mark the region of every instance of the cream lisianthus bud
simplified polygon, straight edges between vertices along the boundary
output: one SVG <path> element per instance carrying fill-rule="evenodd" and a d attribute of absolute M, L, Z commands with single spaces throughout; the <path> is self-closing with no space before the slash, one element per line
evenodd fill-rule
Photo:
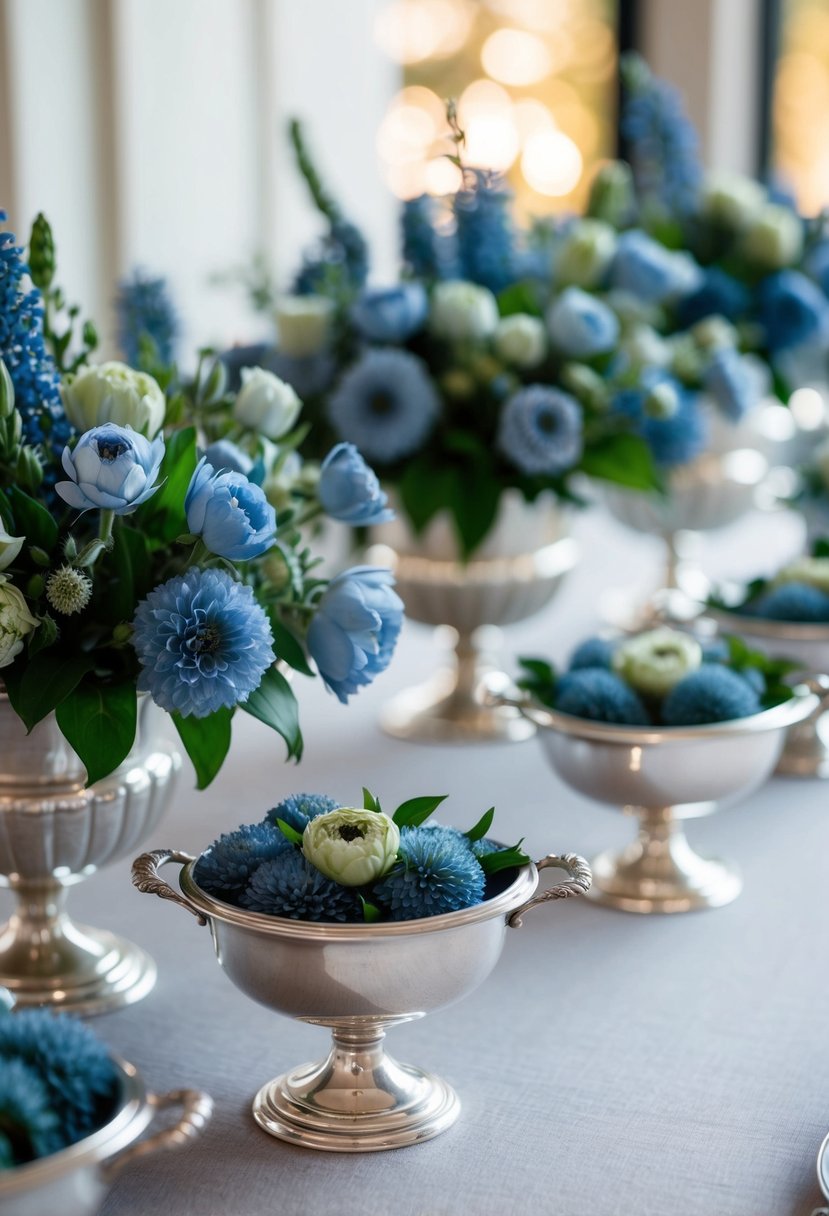
<path fill-rule="evenodd" d="M 38 624 L 37 619 L 30 612 L 24 596 L 10 581 L 8 575 L 0 575 L 0 669 L 10 665 L 23 648 L 24 640 Z"/>
<path fill-rule="evenodd" d="M 303 854 L 321 873 L 345 886 L 361 886 L 383 875 L 394 865 L 400 841 L 399 829 L 392 819 L 380 812 L 348 808 L 343 808 L 317 816 L 309 821 L 303 833 L 302 846 Z"/>
<path fill-rule="evenodd" d="M 494 347 L 497 355 L 506 362 L 520 368 L 531 368 L 539 364 L 545 356 L 548 346 L 545 326 L 539 318 L 526 314 L 518 313 L 502 318 L 498 323 L 494 337 Z"/>
<path fill-rule="evenodd" d="M 277 342 L 279 353 L 292 358 L 308 358 L 322 351 L 328 344 L 334 305 L 328 297 L 313 294 L 305 296 L 284 296 L 277 301 L 276 308 Z"/>
<path fill-rule="evenodd" d="M 612 665 L 617 674 L 636 690 L 646 695 L 658 697 L 664 696 L 683 678 L 699 668 L 702 662 L 702 649 L 699 643 L 689 635 L 669 628 L 660 628 L 636 636 L 617 647 L 613 655 Z"/>
<path fill-rule="evenodd" d="M 769 203 L 759 212 L 743 235 L 742 248 L 747 257 L 765 269 L 776 270 L 792 265 L 800 259 L 803 247 L 804 227 L 802 219 L 788 207 Z"/>
<path fill-rule="evenodd" d="M 98 365 L 91 365 L 83 369 L 67 383 L 63 385 L 61 391 L 66 414 L 78 431 L 83 432 L 107 423 L 130 427 L 152 440 L 163 425 L 166 409 L 166 402 L 164 392 L 153 377 L 116 360 Z"/>
<path fill-rule="evenodd" d="M 480 342 L 490 337 L 495 331 L 499 318 L 497 301 L 494 295 L 488 288 L 463 280 L 453 280 L 439 283 L 433 290 L 431 300 L 430 326 L 437 335 L 451 342 Z"/>
<path fill-rule="evenodd" d="M 16 537 L 9 534 L 4 525 L 0 521 L 0 572 L 8 567 L 15 559 L 18 555 L 25 540 L 25 536 Z"/>
<path fill-rule="evenodd" d="M 302 404 L 293 387 L 280 379 L 273 373 L 259 367 L 254 367 L 241 370 L 242 386 L 236 398 L 233 409 L 235 419 L 244 427 L 272 440 L 278 439 L 290 431 L 298 417 Z"/>

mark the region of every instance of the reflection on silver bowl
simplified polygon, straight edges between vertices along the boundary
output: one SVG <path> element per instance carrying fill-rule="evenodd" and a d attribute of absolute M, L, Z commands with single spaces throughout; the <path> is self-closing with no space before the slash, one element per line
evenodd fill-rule
<path fill-rule="evenodd" d="M 378 1151 L 427 1140 L 447 1129 L 457 1118 L 460 1104 L 453 1090 L 441 1079 L 393 1061 L 382 1049 L 386 1029 L 450 1004 L 475 989 L 491 972 L 501 952 L 507 927 L 519 927 L 524 913 L 536 904 L 584 893 L 591 883 L 587 864 L 575 855 L 552 856 L 499 876 L 497 893 L 485 902 L 460 911 L 408 922 L 365 924 L 314 923 L 252 913 L 211 898 L 195 883 L 193 857 L 169 849 L 141 855 L 133 865 L 133 881 L 138 889 L 178 903 L 210 926 L 217 959 L 237 987 L 262 1005 L 299 1020 L 332 1028 L 332 1053 L 321 1063 L 303 1066 L 263 1086 L 252 1103 L 255 1121 L 271 1135 L 309 1147 L 334 1151 Z M 571 880 L 535 896 L 539 870 L 550 866 L 566 869 Z M 170 861 L 182 863 L 179 894 L 158 875 L 159 868 Z"/>

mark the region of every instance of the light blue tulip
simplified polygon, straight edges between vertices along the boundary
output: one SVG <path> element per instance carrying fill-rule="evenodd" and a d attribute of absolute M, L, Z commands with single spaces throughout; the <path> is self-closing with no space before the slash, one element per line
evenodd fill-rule
<path fill-rule="evenodd" d="M 322 596 L 308 630 L 307 639 L 308 649 L 326 686 L 344 703 L 361 687 L 370 684 L 389 664 L 402 626 L 403 603 L 393 589 L 394 580 L 390 570 L 373 567 L 355 567 L 344 572 L 331 582 Z"/>
<path fill-rule="evenodd" d="M 354 444 L 340 443 L 333 448 L 322 463 L 318 487 L 319 500 L 326 514 L 335 519 L 353 526 L 369 526 L 387 522 L 394 518 L 394 512 L 387 508 L 387 496 L 381 489 L 376 474 L 366 463 Z"/>
<path fill-rule="evenodd" d="M 604 302 L 576 287 L 568 287 L 554 300 L 546 315 L 547 328 L 554 347 L 567 357 L 579 359 L 588 358 L 612 350 L 618 340 L 620 328 L 618 319 L 615 314 Z"/>
<path fill-rule="evenodd" d="M 60 497 L 72 507 L 81 511 L 95 509 L 112 511 L 117 515 L 131 514 L 160 487 L 155 483 L 166 448 L 161 437 L 151 441 L 129 426 L 124 427 L 112 424 L 105 424 L 85 431 L 72 451 L 67 445 L 62 454 L 63 469 L 71 480 L 58 482 L 55 488 Z"/>
<path fill-rule="evenodd" d="M 193 475 L 185 499 L 185 509 L 189 531 L 200 537 L 210 552 L 233 561 L 249 560 L 267 551 L 274 543 L 276 528 L 275 512 L 261 488 L 239 473 L 217 472 L 203 457 Z"/>

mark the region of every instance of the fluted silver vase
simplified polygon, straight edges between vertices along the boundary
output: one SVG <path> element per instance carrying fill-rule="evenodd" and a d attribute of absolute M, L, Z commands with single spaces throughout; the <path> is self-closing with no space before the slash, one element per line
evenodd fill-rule
<path fill-rule="evenodd" d="M 65 910 L 67 888 L 93 875 L 102 866 L 134 853 L 159 821 L 170 800 L 181 759 L 176 750 L 159 736 L 164 716 L 148 698 L 141 698 L 136 745 L 115 773 L 85 790 L 86 769 L 50 715 L 28 735 L 4 693 L 0 693 L 0 885 L 12 889 L 18 903 L 10 919 L 0 927 L 0 985 L 11 990 L 20 1006 L 45 1005 L 85 1014 L 103 1012 L 138 1000 L 151 990 L 157 973 L 152 959 L 135 944 L 106 930 L 76 924 Z"/>

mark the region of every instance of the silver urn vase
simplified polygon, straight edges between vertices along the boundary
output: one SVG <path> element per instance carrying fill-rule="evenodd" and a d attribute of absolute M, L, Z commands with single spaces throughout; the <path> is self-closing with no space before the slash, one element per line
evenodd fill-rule
<path fill-rule="evenodd" d="M 28 734 L 3 691 L 0 700 L 0 884 L 13 892 L 18 905 L 9 920 L 0 927 L 0 985 L 11 990 L 19 1006 L 44 1005 L 85 1014 L 103 1012 L 138 1000 L 149 992 L 156 979 L 155 963 L 140 947 L 108 931 L 76 924 L 65 910 L 67 888 L 93 875 L 98 868 L 132 853 L 157 824 L 169 802 L 181 761 L 175 749 L 160 737 L 159 728 L 165 717 L 148 698 L 140 698 L 137 740 L 128 757 L 114 773 L 86 790 L 86 770 L 50 715 Z"/>

